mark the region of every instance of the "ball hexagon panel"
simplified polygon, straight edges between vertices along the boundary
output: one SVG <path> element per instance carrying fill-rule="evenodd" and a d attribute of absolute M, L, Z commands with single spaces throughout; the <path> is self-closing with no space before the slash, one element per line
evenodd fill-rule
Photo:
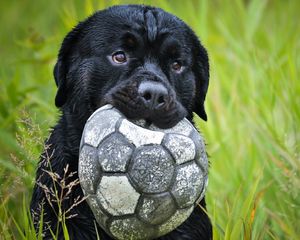
<path fill-rule="evenodd" d="M 156 193 L 166 191 L 170 185 L 174 172 L 174 163 L 172 157 L 161 146 L 157 145 L 151 146 L 144 146 L 140 148 L 136 149 L 131 162 L 129 173 L 131 179 L 138 188 L 145 193 Z"/>
<path fill-rule="evenodd" d="M 98 159 L 101 166 L 104 172 L 125 172 L 126 170 L 126 166 L 130 159 L 133 150 L 131 146 L 125 138 L 124 136 L 118 133 L 114 133 L 111 135 L 102 142 L 98 148 Z"/>
<path fill-rule="evenodd" d="M 95 194 L 97 187 L 97 183 L 100 177 L 101 172 L 100 171 L 100 167 L 98 163 L 97 162 L 97 156 L 96 149 L 92 147 L 87 145 L 83 145 L 80 152 L 79 159 L 79 170 L 78 172 L 82 189 L 88 194 Z"/>
<path fill-rule="evenodd" d="M 109 229 L 112 235 L 118 239 L 123 240 L 138 240 L 153 239 L 153 236 L 156 235 L 155 230 L 155 228 L 145 224 L 136 218 L 134 217 L 128 217 L 130 218 L 113 220 L 110 225 Z M 141 229 L 147 229 L 147 231 L 141 231 Z"/>
<path fill-rule="evenodd" d="M 176 133 L 181 134 L 187 136 L 189 136 L 190 135 L 192 131 L 196 131 L 192 124 L 186 119 L 182 119 L 178 124 L 173 127 L 168 129 L 164 129 L 163 132 L 166 133 Z M 152 124 L 153 125 L 150 125 L 149 129 L 153 131 L 162 131 L 159 128 Z"/>
<path fill-rule="evenodd" d="M 119 216 L 129 214 L 133 214 L 135 210 L 140 195 L 132 186 L 128 180 L 126 176 L 103 176 L 98 187 L 97 192 L 97 199 L 99 204 L 107 211 L 114 216 Z"/>
<path fill-rule="evenodd" d="M 99 224 L 103 227 L 107 226 L 106 225 L 106 223 L 109 218 L 106 214 L 106 213 L 102 211 L 97 201 L 97 196 L 95 195 L 89 195 L 87 198 L 87 202 L 88 202 L 95 217 Z"/>
<path fill-rule="evenodd" d="M 102 107 L 97 109 L 89 118 L 87 121 L 87 122 L 91 120 L 89 119 L 91 119 L 96 115 L 97 115 L 101 112 L 108 110 L 112 110 L 114 107 L 114 106 L 110 104 L 107 104 L 103 106 Z"/>
<path fill-rule="evenodd" d="M 164 193 L 162 194 L 152 195 L 146 196 L 142 196 L 139 204 L 137 207 L 137 213 L 138 215 L 144 222 L 149 223 L 154 225 L 161 224 L 167 220 L 175 213 L 176 209 L 176 205 L 169 193 Z"/>
<path fill-rule="evenodd" d="M 115 131 L 115 126 L 119 119 L 122 117 L 120 113 L 116 111 L 104 110 L 99 109 L 99 112 L 94 114 L 89 118 L 88 123 L 85 127 L 84 132 L 84 143 L 86 143 L 92 146 L 97 147 L 98 147 L 99 143 L 107 136 Z M 109 111 L 109 115 L 105 113 Z"/>
<path fill-rule="evenodd" d="M 183 209 L 177 210 L 167 222 L 159 226 L 159 236 L 164 235 L 170 232 L 176 228 L 180 225 L 189 217 L 192 212 L 194 208 L 193 205 L 192 207 L 185 209 Z"/>
<path fill-rule="evenodd" d="M 161 144 L 164 134 L 163 132 L 155 132 L 138 126 L 131 122 L 126 119 L 123 119 L 121 125 L 120 123 L 119 131 L 132 143 L 137 147 L 142 146 L 140 145 L 155 144 Z"/>
<path fill-rule="evenodd" d="M 181 164 L 194 159 L 196 154 L 195 145 L 193 141 L 189 138 L 185 136 L 177 134 L 167 134 L 164 139 L 163 142 L 164 146 L 170 151 L 174 158 L 177 164 Z"/>
<path fill-rule="evenodd" d="M 200 195 L 201 191 L 202 191 L 203 177 L 201 170 L 197 165 L 196 163 L 192 163 L 181 167 L 177 170 L 176 180 L 171 192 L 175 198 L 177 203 L 180 208 L 185 208 L 189 206 L 193 205 Z"/>

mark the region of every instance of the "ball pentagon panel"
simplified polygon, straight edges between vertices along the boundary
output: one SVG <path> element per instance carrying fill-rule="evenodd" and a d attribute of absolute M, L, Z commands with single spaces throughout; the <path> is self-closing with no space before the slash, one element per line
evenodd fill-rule
<path fill-rule="evenodd" d="M 150 195 L 141 197 L 140 204 L 137 209 L 138 209 L 138 216 L 146 223 L 154 225 L 161 224 L 165 222 L 175 213 L 176 209 L 176 204 L 173 199 L 170 195 L 169 193 L 162 193 L 164 194 Z"/>
<path fill-rule="evenodd" d="M 103 141 L 98 148 L 98 158 L 100 165 L 102 168 L 104 172 L 125 172 L 133 151 L 133 148 L 125 138 L 124 136 L 118 133 L 114 133 L 108 137 L 104 140 Z"/>
<path fill-rule="evenodd" d="M 174 162 L 170 154 L 165 151 L 162 146 L 156 145 L 146 146 L 137 149 L 133 157 L 129 173 L 130 178 L 141 191 L 145 193 L 156 193 L 166 191 L 170 186 L 174 171 Z"/>

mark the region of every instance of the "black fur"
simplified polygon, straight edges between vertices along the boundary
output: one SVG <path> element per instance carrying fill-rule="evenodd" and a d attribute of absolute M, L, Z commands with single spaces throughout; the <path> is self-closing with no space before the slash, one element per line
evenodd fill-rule
<path fill-rule="evenodd" d="M 58 207 L 51 196 L 46 194 L 47 189 L 57 188 L 58 194 L 62 194 L 62 190 L 53 180 L 48 172 L 54 172 L 60 176 L 64 176 L 64 168 L 68 167 L 68 173 L 76 172 L 66 180 L 66 184 L 77 180 L 78 154 L 80 141 L 84 125 L 89 116 L 98 108 L 108 103 L 113 104 L 129 118 L 134 119 L 143 118 L 163 128 L 171 127 L 185 116 L 192 122 L 192 112 L 197 113 L 202 119 L 207 120 L 204 103 L 209 81 L 209 72 L 208 57 L 206 51 L 190 28 L 183 22 L 176 17 L 158 8 L 138 5 L 129 5 L 125 6 L 116 6 L 96 13 L 76 26 L 65 38 L 62 44 L 54 71 L 55 81 L 58 87 L 55 103 L 60 109 L 62 114 L 57 124 L 53 129 L 48 140 L 36 173 L 36 183 L 34 188 L 30 207 L 34 217 L 34 222 L 37 229 L 43 207 L 44 239 L 52 239 L 51 232 L 58 233 L 59 239 L 64 239 L 61 224 L 57 219 Z M 96 226 L 101 240 L 111 239 L 96 223 L 88 204 L 84 201 L 71 209 L 67 214 L 66 224 L 71 239 L 96 239 Z M 196 207 L 192 214 L 183 224 L 173 231 L 158 239 L 167 240 L 188 239 L 192 240 L 213 238 L 210 220 L 200 207 Z M 146 81 L 159 83 L 169 92 L 162 107 L 158 108 L 150 108 L 146 106 L 138 91 L 139 84 Z M 83 197 L 82 189 L 78 183 L 62 202 L 61 211 L 67 211 L 74 203 L 74 199 Z M 115 64 L 111 57 L 113 53 L 121 50 L 125 52 L 128 62 L 124 64 Z M 179 61 L 184 67 L 181 72 L 176 72 L 170 67 L 174 61 Z M 205 209 L 205 198 L 199 203 Z"/>

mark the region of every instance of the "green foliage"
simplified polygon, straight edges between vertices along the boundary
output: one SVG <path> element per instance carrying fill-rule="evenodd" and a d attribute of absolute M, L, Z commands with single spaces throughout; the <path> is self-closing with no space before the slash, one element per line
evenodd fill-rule
<path fill-rule="evenodd" d="M 123 1 L 119 0 L 109 1 L 58 1 L 37 1 L 33 4 L 26 1 L 0 1 L 1 17 L 0 51 L 2 58 L 0 74 L 0 236 L 4 239 L 34 239 L 34 231 L 28 208 L 35 173 L 35 169 L 45 138 L 58 117 L 58 112 L 53 105 L 56 88 L 52 75 L 52 71 L 60 43 L 65 35 L 76 23 L 97 10 L 113 4 L 142 3 L 159 6 L 183 19 L 194 29 L 210 53 L 211 79 L 206 105 L 209 121 L 205 124 L 195 115 L 195 120 L 207 140 L 211 163 L 209 188 L 207 194 L 208 211 L 213 222 L 215 239 L 297 239 L 300 234 L 300 175 L 300 84 L 299 80 L 300 62 L 300 28 L 298 18 L 299 1 L 236 0 L 230 1 L 202 0 L 180 1 Z M 63 224 L 64 232 L 67 240 L 67 230 Z M 41 240 L 41 232 L 37 238 Z"/>

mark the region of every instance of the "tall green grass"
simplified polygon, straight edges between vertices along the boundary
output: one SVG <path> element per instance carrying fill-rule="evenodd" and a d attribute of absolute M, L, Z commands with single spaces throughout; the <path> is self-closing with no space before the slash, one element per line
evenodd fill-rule
<path fill-rule="evenodd" d="M 195 117 L 196 122 L 206 138 L 208 151 L 211 157 L 210 180 L 207 194 L 208 210 L 214 226 L 214 239 L 298 239 L 300 235 L 300 175 L 300 82 L 299 78 L 300 66 L 300 23 L 299 19 L 300 1 L 270 1 L 262 0 L 244 1 L 240 0 L 226 1 L 206 0 L 174 1 L 56 1 L 38 1 L 22 1 L 0 2 L 1 16 L 0 26 L 1 28 L 0 111 L 0 236 L 4 239 L 34 239 L 34 234 L 31 221 L 28 215 L 28 205 L 34 178 L 34 172 L 43 143 L 49 129 L 56 121 L 58 114 L 53 101 L 56 89 L 52 75 L 52 71 L 60 43 L 65 35 L 76 23 L 97 10 L 112 4 L 141 3 L 159 6 L 183 19 L 194 29 L 209 52 L 211 71 L 211 80 L 206 105 L 209 120 L 206 124 Z"/>

